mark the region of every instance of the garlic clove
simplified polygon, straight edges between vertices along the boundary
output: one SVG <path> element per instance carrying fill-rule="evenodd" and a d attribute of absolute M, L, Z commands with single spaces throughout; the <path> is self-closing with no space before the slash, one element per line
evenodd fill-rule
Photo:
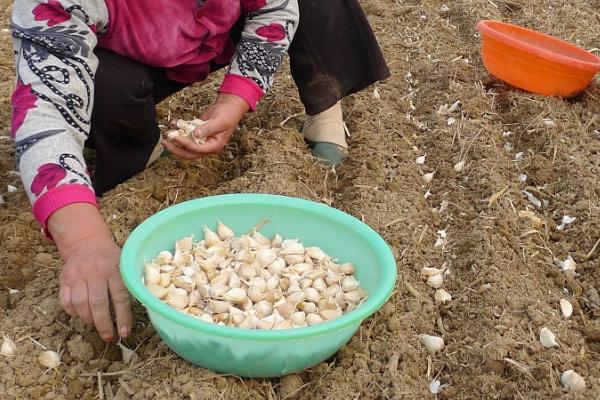
<path fill-rule="evenodd" d="M 451 301 L 452 299 L 451 294 L 446 291 L 447 290 L 441 289 L 437 289 L 434 295 L 434 298 L 437 304 L 444 304 Z"/>
<path fill-rule="evenodd" d="M 422 177 L 423 182 L 428 183 L 432 182 L 432 181 L 434 177 L 435 172 L 431 172 L 431 173 L 424 174 Z"/>
<path fill-rule="evenodd" d="M 295 241 L 293 242 L 288 242 L 284 241 L 282 245 L 282 250 L 281 248 L 280 254 L 285 255 L 300 255 L 304 256 L 305 250 L 304 246 L 300 243 Z"/>
<path fill-rule="evenodd" d="M 285 320 L 278 323 L 274 326 L 274 329 L 278 330 L 285 329 L 289 329 L 293 328 L 292 322 L 288 320 Z"/>
<path fill-rule="evenodd" d="M 171 252 L 167 251 L 161 251 L 158 255 L 156 259 L 156 261 L 159 265 L 163 265 L 168 264 L 173 260 L 173 256 Z"/>
<path fill-rule="evenodd" d="M 335 297 L 340 291 L 342 291 L 340 286 L 338 285 L 331 285 L 324 289 L 322 293 L 323 293 L 323 295 L 331 297 Z"/>
<path fill-rule="evenodd" d="M 222 298 L 225 293 L 229 290 L 228 286 L 224 284 L 215 284 L 217 285 L 212 285 L 209 290 L 210 296 L 213 298 Z"/>
<path fill-rule="evenodd" d="M 150 285 L 151 284 L 155 285 L 159 283 L 160 279 L 160 270 L 152 265 L 150 264 L 146 264 L 144 268 L 144 281 L 146 285 Z"/>
<path fill-rule="evenodd" d="M 184 289 L 188 292 L 191 292 L 195 287 L 195 282 L 192 278 L 188 276 L 183 275 L 173 279 L 172 282 L 176 287 Z"/>
<path fill-rule="evenodd" d="M 314 268 L 304 273 L 303 276 L 304 277 L 313 281 L 317 279 L 323 279 L 327 276 L 327 272 L 322 268 Z"/>
<path fill-rule="evenodd" d="M 321 292 L 327 288 L 327 285 L 323 279 L 319 278 L 318 278 L 314 280 L 313 283 L 312 287 L 316 289 L 317 291 Z"/>
<path fill-rule="evenodd" d="M 222 271 L 221 273 L 217 275 L 214 279 L 211 280 L 211 285 L 225 285 L 229 282 L 230 278 L 230 271 Z"/>
<path fill-rule="evenodd" d="M 445 344 L 443 338 L 436 336 L 423 334 L 419 336 L 419 337 L 427 350 L 430 354 L 433 354 L 440 351 L 444 348 Z"/>
<path fill-rule="evenodd" d="M 280 248 L 283 242 L 283 238 L 279 234 L 275 234 L 271 242 L 272 247 L 276 248 Z"/>
<path fill-rule="evenodd" d="M 337 308 L 333 309 L 328 309 L 322 310 L 318 313 L 323 319 L 324 320 L 332 320 L 338 318 L 342 315 L 342 313 L 341 309 Z"/>
<path fill-rule="evenodd" d="M 61 358 L 60 354 L 54 351 L 45 351 L 40 354 L 38 358 L 38 362 L 43 366 L 49 369 L 54 369 L 61 364 Z"/>
<path fill-rule="evenodd" d="M 443 283 L 443 276 L 439 274 L 431 276 L 427 280 L 427 284 L 432 287 L 437 289 L 441 287 Z"/>
<path fill-rule="evenodd" d="M 318 291 L 314 288 L 313 287 L 309 287 L 309 288 L 304 289 L 304 294 L 307 300 L 314 303 L 318 302 L 320 299 L 320 295 Z"/>
<path fill-rule="evenodd" d="M 561 373 L 560 381 L 564 388 L 570 391 L 582 391 L 586 389 L 586 386 L 584 378 L 573 370 L 568 370 Z"/>
<path fill-rule="evenodd" d="M 120 341 L 116 344 L 120 347 L 122 354 L 122 358 L 123 362 L 127 365 L 134 363 L 136 363 L 139 358 L 137 354 L 134 350 L 130 349 L 125 346 Z"/>
<path fill-rule="evenodd" d="M 302 326 L 306 323 L 306 313 L 302 311 L 298 311 L 293 313 L 290 318 L 291 322 L 295 325 Z"/>
<path fill-rule="evenodd" d="M 275 307 L 279 314 L 285 318 L 285 319 L 289 319 L 291 316 L 296 310 L 296 304 L 291 303 L 287 301 L 282 304 L 278 306 Z"/>
<path fill-rule="evenodd" d="M 560 302 L 560 307 L 562 314 L 565 318 L 569 318 L 572 315 L 573 311 L 573 307 L 571 303 L 567 300 L 565 299 L 561 299 Z"/>
<path fill-rule="evenodd" d="M 421 279 L 426 279 L 430 277 L 435 275 L 439 275 L 443 274 L 444 270 L 433 267 L 424 267 L 421 269 L 421 273 L 420 275 Z"/>
<path fill-rule="evenodd" d="M 268 301 L 264 300 L 261 300 L 254 305 L 254 310 L 255 308 L 257 317 L 261 318 L 262 319 L 271 315 L 273 311 L 273 304 Z"/>
<path fill-rule="evenodd" d="M 258 231 L 256 230 L 254 230 L 252 234 L 252 237 L 255 241 L 264 246 L 270 246 L 271 244 L 271 240 Z"/>
<path fill-rule="evenodd" d="M 267 266 L 267 268 L 271 274 L 278 274 L 282 272 L 285 268 L 286 266 L 286 262 L 284 258 L 278 257 L 276 259 Z"/>
<path fill-rule="evenodd" d="M 366 298 L 366 294 L 362 291 L 359 289 L 353 291 L 344 293 L 343 296 L 344 300 L 351 303 L 358 303 L 362 300 Z"/>
<path fill-rule="evenodd" d="M 308 247 L 304 250 L 309 257 L 318 261 L 320 261 L 326 258 L 327 256 L 326 254 L 321 248 L 317 247 Z"/>
<path fill-rule="evenodd" d="M 313 283 L 312 279 L 307 278 L 303 278 L 300 282 L 300 287 L 304 290 L 308 288 L 312 288 L 312 283 Z"/>
<path fill-rule="evenodd" d="M 256 259 L 259 264 L 261 267 L 265 267 L 274 262 L 277 257 L 277 254 L 272 249 L 268 248 L 264 248 L 264 249 L 259 250 L 257 254 L 256 255 Z"/>
<path fill-rule="evenodd" d="M 245 290 L 240 288 L 233 288 L 229 290 L 223 295 L 224 300 L 230 301 L 234 303 L 242 303 L 246 300 L 247 296 Z"/>
<path fill-rule="evenodd" d="M 221 240 L 225 241 L 224 240 L 232 238 L 235 236 L 235 231 L 234 233 L 233 229 L 226 225 L 221 222 L 219 222 L 217 226 L 217 234 Z"/>
<path fill-rule="evenodd" d="M 309 326 L 316 325 L 314 324 L 322 323 L 323 321 L 322 317 L 320 315 L 313 313 L 311 313 L 306 316 L 306 321 Z"/>
<path fill-rule="evenodd" d="M 210 300 L 208 301 L 209 307 L 215 314 L 220 313 L 225 313 L 229 311 L 230 304 L 229 303 L 225 301 L 215 300 Z"/>
<path fill-rule="evenodd" d="M 571 256 L 568 256 L 565 260 L 560 263 L 561 270 L 566 273 L 574 273 L 576 270 L 576 263 Z"/>
<path fill-rule="evenodd" d="M 148 290 L 156 297 L 160 299 L 164 299 L 166 296 L 169 290 L 166 288 L 158 285 L 150 284 L 148 285 L 147 286 Z"/>
<path fill-rule="evenodd" d="M 166 296 L 166 302 L 171 306 L 176 309 L 181 310 L 187 306 L 189 301 L 188 293 L 185 289 L 179 288 L 174 288 L 171 290 L 169 290 Z"/>
<path fill-rule="evenodd" d="M 317 305 L 320 311 L 327 310 L 337 310 L 339 306 L 337 302 L 334 298 L 330 297 L 328 298 L 324 298 L 318 301 Z"/>
<path fill-rule="evenodd" d="M 176 250 L 178 250 L 182 252 L 188 252 L 192 250 L 193 242 L 193 235 L 188 237 L 187 237 L 180 240 L 176 242 Z"/>
<path fill-rule="evenodd" d="M 454 165 L 453 169 L 457 172 L 461 172 L 464 168 L 465 166 L 465 162 L 466 161 L 462 160 L 460 161 Z"/>
<path fill-rule="evenodd" d="M 541 329 L 540 334 L 540 342 L 544 347 L 549 348 L 554 347 L 558 347 L 559 345 L 556 341 L 554 333 L 549 330 L 549 329 L 545 327 Z"/>
<path fill-rule="evenodd" d="M 299 309 L 307 313 L 316 313 L 318 309 L 316 304 L 312 302 L 301 302 L 298 306 Z"/>
<path fill-rule="evenodd" d="M 242 264 L 240 267 L 238 272 L 241 277 L 245 279 L 249 279 L 257 276 L 257 273 L 254 267 L 250 264 Z"/>
<path fill-rule="evenodd" d="M 158 286 L 165 288 L 171 283 L 171 276 L 169 273 L 165 272 L 160 274 L 160 278 L 158 284 Z"/>
<path fill-rule="evenodd" d="M 355 290 L 359 287 L 359 282 L 351 275 L 347 276 L 345 276 L 342 280 L 341 286 L 343 291 L 347 292 Z"/>
<path fill-rule="evenodd" d="M 305 273 L 314 269 L 314 265 L 307 263 L 299 263 L 292 266 L 291 265 L 290 271 L 291 271 L 297 274 L 301 275 Z"/>
<path fill-rule="evenodd" d="M 286 264 L 291 266 L 292 265 L 304 262 L 305 260 L 305 256 L 301 254 L 293 254 L 289 255 L 284 255 L 284 259 Z"/>
<path fill-rule="evenodd" d="M 211 247 L 216 245 L 220 243 L 222 241 L 221 240 L 218 234 L 213 231 L 209 228 L 205 226 L 203 229 L 204 237 L 207 247 Z"/>
<path fill-rule="evenodd" d="M 6 336 L 4 336 L 3 341 L 0 347 L 0 355 L 7 357 L 15 356 L 17 353 L 17 347 L 15 343 L 9 338 Z"/>
<path fill-rule="evenodd" d="M 355 268 L 352 263 L 347 263 L 349 262 L 342 264 L 339 269 L 339 272 L 343 274 L 348 275 L 354 274 L 355 270 Z"/>
<path fill-rule="evenodd" d="M 415 163 L 418 165 L 424 165 L 426 160 L 426 155 L 421 155 L 423 156 L 419 156 L 415 159 Z"/>
<path fill-rule="evenodd" d="M 267 279 L 266 284 L 267 289 L 271 289 L 272 290 L 278 287 L 280 279 L 276 276 L 274 275 Z"/>

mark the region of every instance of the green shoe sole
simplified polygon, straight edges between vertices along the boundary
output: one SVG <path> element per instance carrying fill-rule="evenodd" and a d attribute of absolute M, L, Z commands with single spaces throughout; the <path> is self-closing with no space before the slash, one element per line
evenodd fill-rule
<path fill-rule="evenodd" d="M 327 142 L 317 142 L 304 139 L 311 150 L 312 154 L 324 165 L 330 167 L 334 167 L 342 163 L 345 158 L 346 158 L 348 154 L 348 150 L 336 144 Z"/>

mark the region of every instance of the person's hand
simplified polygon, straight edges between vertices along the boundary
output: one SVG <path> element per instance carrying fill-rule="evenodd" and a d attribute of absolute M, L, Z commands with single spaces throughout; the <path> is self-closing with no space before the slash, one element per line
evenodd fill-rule
<path fill-rule="evenodd" d="M 113 240 L 98 211 L 92 204 L 76 203 L 57 210 L 49 219 L 48 227 L 58 247 L 65 264 L 60 276 L 60 303 L 69 315 L 81 318 L 83 322 L 94 325 L 104 341 L 112 341 L 114 334 L 114 330 L 110 310 L 109 294 L 114 307 L 119 335 L 126 338 L 131 331 L 132 324 L 131 303 L 130 296 L 120 277 L 119 268 L 120 248 Z"/>
<path fill-rule="evenodd" d="M 207 109 L 200 118 L 206 122 L 198 127 L 194 133 L 197 138 L 205 137 L 206 141 L 202 144 L 198 144 L 186 138 L 180 137 L 175 138 L 172 142 L 167 140 L 161 142 L 168 151 L 181 158 L 188 160 L 196 159 L 205 155 L 220 153 L 228 143 L 237 125 L 249 108 L 248 103 L 243 99 L 237 96 L 229 94 L 219 94 L 214 105 Z"/>

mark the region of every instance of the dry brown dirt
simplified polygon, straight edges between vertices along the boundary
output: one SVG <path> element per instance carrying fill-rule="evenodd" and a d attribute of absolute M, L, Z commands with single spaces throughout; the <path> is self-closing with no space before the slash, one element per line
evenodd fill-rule
<path fill-rule="evenodd" d="M 6 202 L 0 206 L 0 333 L 17 340 L 19 356 L 0 359 L 0 399 L 99 399 L 99 371 L 104 398 L 130 399 L 430 399 L 428 383 L 435 376 L 448 387 L 437 397 L 451 399 L 600 399 L 600 250 L 590 252 L 600 236 L 600 87 L 597 83 L 575 100 L 544 98 L 515 90 L 490 77 L 481 64 L 475 23 L 484 17 L 512 21 L 577 43 L 588 49 L 600 47 L 600 2 L 593 0 L 508 1 L 494 0 L 459 0 L 443 2 L 434 0 L 365 0 L 361 2 L 375 27 L 394 76 L 376 87 L 380 96 L 373 96 L 373 88 L 345 101 L 345 118 L 352 132 L 350 159 L 334 173 L 316 165 L 297 132 L 302 117 L 286 118 L 303 111 L 287 70 L 257 112 L 247 117 L 225 155 L 188 163 L 165 157 L 146 171 L 106 195 L 101 201 L 103 212 L 119 244 L 133 228 L 151 214 L 179 201 L 221 193 L 257 192 L 284 194 L 324 202 L 365 220 L 387 240 L 396 255 L 399 279 L 392 297 L 380 311 L 364 322 L 356 336 L 333 358 L 302 373 L 281 379 L 251 380 L 219 375 L 181 360 L 156 337 L 141 306 L 135 306 L 136 326 L 127 344 L 136 348 L 141 361 L 133 366 L 125 366 L 116 345 L 105 346 L 92 329 L 68 318 L 57 304 L 57 278 L 62 264 L 55 247 L 41 236 L 14 168 L 12 140 L 0 136 L 0 190 Z M 218 78 L 187 90 L 160 105 L 163 123 L 168 114 L 190 118 L 212 101 Z M 10 114 L 9 97 L 13 82 L 10 38 L 4 31 L 0 36 L 0 128 L 6 137 Z M 445 264 L 451 270 L 443 285 L 454 296 L 450 305 L 439 307 L 432 300 L 433 291 L 419 278 L 421 267 Z M 63 363 L 57 371 L 46 372 L 36 361 L 41 350 L 29 337 L 52 349 L 64 348 Z M 559 380 L 560 372 L 573 368 L 586 379 L 587 391 L 577 394 L 563 392 Z M 429 358 L 417 336 L 423 333 L 443 335 L 447 345 L 443 352 Z M 560 348 L 542 348 L 537 337 L 545 325 L 557 335 Z M 570 255 L 577 261 L 577 275 L 567 277 L 553 263 Z M 561 297 L 574 303 L 574 316 L 565 320 L 557 307 Z M 9 0 L 0 0 L 0 28 L 8 28 Z M 548 205 L 536 210 L 521 193 L 525 188 Z M 437 113 L 439 108 L 459 100 L 461 105 L 451 116 Z M 555 230 L 564 214 L 578 218 L 566 230 Z M 447 243 L 441 248 L 434 247 L 437 230 L 447 230 Z M 518 213 L 530 209 L 543 223 L 538 227 Z M 420 175 L 436 171 L 432 184 L 424 184 Z M 427 154 L 426 166 L 416 166 L 415 157 Z M 464 159 L 465 169 L 457 173 L 452 166 Z M 6 194 L 7 183 L 19 187 L 18 192 Z M 526 184 L 518 181 L 520 173 L 528 176 Z"/>

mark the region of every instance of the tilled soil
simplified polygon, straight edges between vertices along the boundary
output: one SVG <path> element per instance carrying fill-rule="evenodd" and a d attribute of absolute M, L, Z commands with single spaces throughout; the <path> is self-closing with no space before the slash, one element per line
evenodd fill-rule
<path fill-rule="evenodd" d="M 103 196 L 102 212 L 120 245 L 135 226 L 159 210 L 184 200 L 222 193 L 255 192 L 291 195 L 325 203 L 358 217 L 378 231 L 391 246 L 398 264 L 398 283 L 389 303 L 364 323 L 351 341 L 330 359 L 302 373 L 279 379 L 245 379 L 220 375 L 185 362 L 169 350 L 155 334 L 141 305 L 135 307 L 136 325 L 127 345 L 138 350 L 139 361 L 125 366 L 117 345 L 105 345 L 91 328 L 69 318 L 61 309 L 57 297 L 61 260 L 54 245 L 42 237 L 14 168 L 13 142 L 8 137 L 10 93 L 13 82 L 10 37 L 0 32 L 0 167 L 0 190 L 5 202 L 0 207 L 0 332 L 18 342 L 18 356 L 0 359 L 0 399 L 165 399 L 432 399 L 428 383 L 435 378 L 448 385 L 437 397 L 452 399 L 600 399 L 600 249 L 593 247 L 600 238 L 600 119 L 600 88 L 597 83 L 576 99 L 566 101 L 527 94 L 496 81 L 484 69 L 479 54 L 479 39 L 474 26 L 479 19 L 502 19 L 552 34 L 590 49 L 600 46 L 598 0 L 516 1 L 457 0 L 453 2 L 364 0 L 363 5 L 378 35 L 394 76 L 387 81 L 344 101 L 345 117 L 351 132 L 349 160 L 333 172 L 316 164 L 299 135 L 302 108 L 287 69 L 255 114 L 248 115 L 225 154 L 190 163 L 164 157 L 140 175 Z M 192 118 L 211 102 L 219 77 L 165 100 L 158 111 L 163 124 L 168 115 Z M 452 294 L 452 301 L 444 306 L 435 305 L 432 289 L 419 277 L 422 266 L 447 267 L 444 288 Z M 582 393 L 566 393 L 559 384 L 560 373 L 572 368 L 584 377 L 588 388 Z M 62 364 L 56 371 L 47 371 L 36 362 L 41 349 L 31 338 L 50 349 L 63 351 Z M 421 334 L 442 335 L 447 345 L 441 353 L 429 356 L 417 336 Z M 554 332 L 561 347 L 546 349 L 539 344 L 539 330 L 546 326 Z M 576 275 L 565 275 L 555 264 L 570 255 L 577 263 Z M 562 297 L 574 305 L 574 315 L 566 320 L 557 305 Z M 1 28 L 9 27 L 9 0 L 0 0 Z M 556 229 L 565 214 L 577 219 L 563 230 Z M 542 203 L 538 208 L 522 194 L 525 189 Z M 443 230 L 447 235 L 439 247 L 433 246 Z M 421 175 L 433 172 L 433 181 L 425 184 Z M 414 163 L 419 155 L 427 155 L 424 166 Z M 7 184 L 17 186 L 17 192 L 7 193 Z M 453 167 L 464 160 L 461 172 Z"/>

